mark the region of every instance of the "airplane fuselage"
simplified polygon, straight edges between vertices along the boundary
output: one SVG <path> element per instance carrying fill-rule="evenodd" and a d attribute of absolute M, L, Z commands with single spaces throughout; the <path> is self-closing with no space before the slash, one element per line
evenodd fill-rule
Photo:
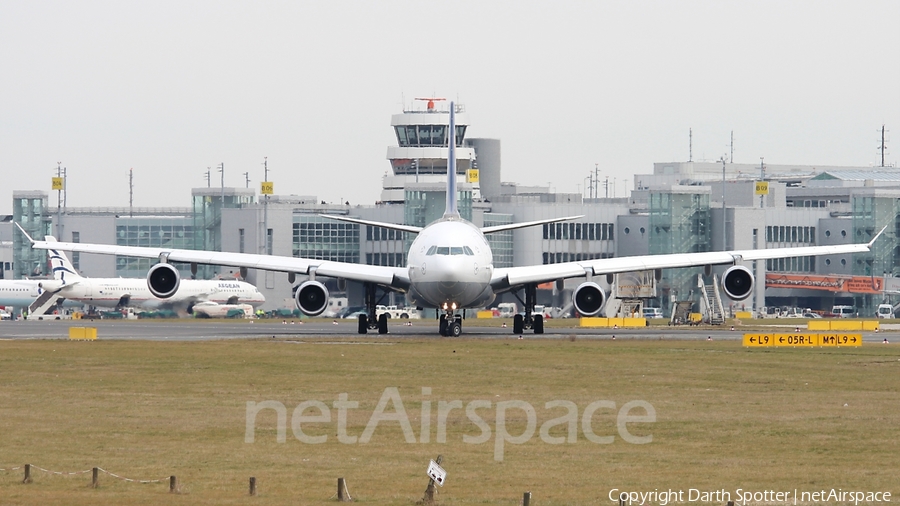
<path fill-rule="evenodd" d="M 53 290 L 59 286 L 59 282 L 55 280 L 0 280 L 0 306 L 8 306 L 26 308 L 46 289 Z"/>
<path fill-rule="evenodd" d="M 217 280 L 186 280 L 182 282 L 176 295 L 168 299 L 159 299 L 150 292 L 145 279 L 115 278 L 82 278 L 59 291 L 59 296 L 93 306 L 106 307 L 128 306 L 154 309 L 158 308 L 190 304 L 195 301 L 207 301 L 224 304 L 230 300 L 249 304 L 255 307 L 265 302 L 264 298 L 255 286 L 245 282 Z"/>
<path fill-rule="evenodd" d="M 418 306 L 445 309 L 455 309 L 486 306 L 494 300 L 494 294 L 490 286 L 493 270 L 493 258 L 490 246 L 484 234 L 472 223 L 459 219 L 444 219 L 428 226 L 419 233 L 411 245 L 408 256 L 410 286 L 408 297 L 411 303 Z"/>

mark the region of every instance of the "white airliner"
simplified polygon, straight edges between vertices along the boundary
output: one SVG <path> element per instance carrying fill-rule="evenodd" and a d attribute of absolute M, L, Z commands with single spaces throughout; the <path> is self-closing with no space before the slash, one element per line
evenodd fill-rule
<path fill-rule="evenodd" d="M 462 318 L 457 312 L 465 308 L 487 307 L 498 293 L 525 291 L 525 312 L 514 317 L 513 332 L 517 334 L 529 329 L 543 334 L 543 316 L 534 312 L 538 284 L 570 278 L 586 278 L 573 292 L 574 306 L 581 315 L 590 316 L 599 314 L 608 296 L 592 277 L 615 273 L 695 266 L 732 265 L 723 275 L 723 289 L 732 299 L 743 300 L 750 295 L 754 282 L 753 274 L 741 262 L 778 258 L 867 252 L 877 237 L 867 244 L 802 247 L 773 249 L 635 256 L 494 269 L 492 251 L 484 234 L 580 218 L 576 216 L 480 228 L 461 218 L 457 208 L 455 104 L 450 103 L 446 208 L 442 218 L 424 227 L 377 222 L 340 216 L 323 216 L 352 223 L 382 227 L 417 234 L 410 247 L 407 267 L 373 266 L 322 260 L 240 253 L 35 241 L 32 246 L 38 248 L 160 259 L 148 272 L 147 283 L 152 293 L 162 298 L 171 297 L 179 288 L 179 272 L 167 262 L 174 261 L 288 272 L 291 282 L 296 274 L 310 276 L 294 293 L 298 309 L 311 316 L 320 315 L 327 308 L 329 293 L 317 277 L 324 276 L 354 280 L 364 283 L 367 315 L 359 315 L 359 333 L 364 334 L 371 328 L 383 334 L 388 332 L 388 320 L 384 314 L 376 319 L 374 310 L 379 303 L 378 290 L 385 294 L 390 291 L 406 293 L 410 303 L 420 307 L 438 308 L 441 313 L 439 327 L 440 335 L 459 336 L 462 330 Z"/>
<path fill-rule="evenodd" d="M 154 296 L 144 279 L 136 278 L 89 278 L 80 276 L 61 250 L 50 249 L 49 259 L 54 276 L 54 284 L 46 286 L 43 293 L 30 301 L 30 311 L 33 313 L 42 307 L 54 304 L 59 299 L 78 302 L 83 305 L 118 308 L 127 307 L 154 309 L 175 309 L 190 312 L 195 304 L 203 303 L 207 306 L 214 304 L 247 304 L 256 307 L 264 303 L 265 298 L 254 285 L 242 281 L 216 280 L 184 280 L 170 297 L 162 298 Z M 57 244 L 54 238 L 48 236 L 44 242 L 48 244 Z"/>
<path fill-rule="evenodd" d="M 57 280 L 0 280 L 0 306 L 9 306 L 19 308 L 26 308 L 46 290 L 54 290 L 58 288 L 60 284 Z"/>

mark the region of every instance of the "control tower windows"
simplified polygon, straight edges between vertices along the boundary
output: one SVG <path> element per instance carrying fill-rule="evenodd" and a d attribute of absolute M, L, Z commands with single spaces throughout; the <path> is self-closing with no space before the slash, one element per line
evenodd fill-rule
<path fill-rule="evenodd" d="M 448 145 L 448 125 L 403 125 L 394 127 L 397 138 L 400 147 L 430 147 L 435 146 L 442 147 Z M 457 147 L 462 147 L 466 128 L 466 125 L 457 125 L 456 141 Z"/>

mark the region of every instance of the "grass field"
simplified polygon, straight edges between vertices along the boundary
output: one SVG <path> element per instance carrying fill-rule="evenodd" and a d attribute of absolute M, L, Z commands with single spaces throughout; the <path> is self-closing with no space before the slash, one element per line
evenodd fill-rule
<path fill-rule="evenodd" d="M 900 492 L 900 347 L 892 344 L 840 349 L 744 349 L 736 342 L 631 340 L 443 339 L 349 338 L 194 342 L 68 341 L 0 341 L 0 469 L 0 504 L 313 504 L 334 502 L 337 478 L 346 478 L 353 499 L 366 504 L 413 504 L 424 495 L 427 463 L 441 453 L 449 478 L 437 495 L 441 504 L 519 504 L 524 491 L 532 491 L 532 504 L 607 504 L 610 490 L 802 490 L 832 489 Z M 338 411 L 333 405 L 344 392 L 359 408 L 347 410 L 346 435 L 361 437 L 381 397 L 395 386 L 417 442 L 407 442 L 399 422 L 381 422 L 367 444 L 338 442 Z M 536 408 L 536 431 L 522 444 L 505 444 L 502 460 L 496 460 L 497 402 L 524 401 Z M 168 483 L 139 484 L 100 474 L 100 488 L 89 488 L 90 474 L 64 476 L 33 471 L 34 483 L 22 485 L 22 470 L 7 470 L 27 463 L 58 472 L 84 471 L 96 466 L 134 480 L 179 477 L 180 493 L 168 494 Z M 566 414 L 566 408 L 544 408 L 548 401 L 570 401 L 577 409 L 575 443 L 551 444 L 539 435 L 543 424 Z M 446 416 L 446 442 L 438 442 L 438 404 L 458 400 L 462 406 L 481 400 L 491 405 L 476 411 L 492 434 L 487 442 L 473 445 L 462 440 L 483 433 L 461 408 Z M 291 429 L 295 408 L 305 401 L 321 401 L 330 408 L 330 422 L 301 424 L 304 435 L 328 437 L 322 445 L 300 442 Z M 630 444 L 617 428 L 617 414 L 629 401 L 643 401 L 655 410 L 655 421 L 627 423 L 631 435 L 653 439 L 647 444 Z M 248 402 L 276 401 L 286 406 L 286 442 L 278 442 L 275 410 L 262 410 L 255 421 L 254 443 L 245 442 Z M 611 444 L 590 442 L 581 425 L 584 408 L 598 400 L 612 401 L 593 415 L 589 427 L 598 436 L 612 436 Z M 514 437 L 526 433 L 527 412 L 512 407 L 506 410 L 505 430 Z M 424 402 L 430 423 L 427 442 L 420 442 Z M 548 436 L 566 438 L 569 424 L 557 422 Z M 251 475 L 258 479 L 259 496 L 248 497 L 247 488 Z M 396 414 L 396 404 L 388 403 L 385 414 Z M 647 414 L 641 407 L 629 414 Z M 321 414 L 310 408 L 305 416 Z"/>

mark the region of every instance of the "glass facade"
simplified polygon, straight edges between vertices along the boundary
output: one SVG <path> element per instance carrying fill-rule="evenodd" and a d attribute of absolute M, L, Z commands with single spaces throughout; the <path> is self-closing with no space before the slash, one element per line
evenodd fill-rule
<path fill-rule="evenodd" d="M 493 254 L 493 264 L 495 268 L 513 267 L 513 230 L 506 230 L 485 235 Z M 513 214 L 485 213 L 483 216 L 484 227 L 492 226 L 505 225 L 513 223 Z"/>
<path fill-rule="evenodd" d="M 51 234 L 51 223 L 50 218 L 47 214 L 47 195 L 42 192 L 13 192 L 13 220 L 21 225 L 24 230 L 33 238 L 41 238 Z M 46 250 L 32 249 L 27 240 L 19 233 L 13 233 L 13 279 L 22 279 L 26 277 L 45 276 L 49 275 L 48 262 L 48 255 Z"/>
<path fill-rule="evenodd" d="M 852 274 L 859 276 L 900 276 L 900 248 L 897 241 L 900 236 L 900 200 L 888 197 L 861 196 L 852 198 L 852 243 L 868 243 L 882 228 L 887 227 L 882 237 L 874 243 L 869 252 L 854 254 L 852 260 Z M 871 315 L 875 313 L 877 305 L 883 302 L 881 296 L 865 295 L 853 298 L 860 315 Z"/>
<path fill-rule="evenodd" d="M 446 208 L 446 194 L 444 190 L 432 191 L 406 190 L 405 195 L 404 224 L 423 227 L 441 218 Z M 471 221 L 472 217 L 472 191 L 458 189 L 458 210 L 462 218 Z"/>
<path fill-rule="evenodd" d="M 394 126 L 399 147 L 438 147 L 442 146 L 446 147 L 448 144 L 449 124 L 441 125 L 404 125 Z M 456 125 L 456 145 L 462 148 L 466 129 L 466 125 Z"/>
<path fill-rule="evenodd" d="M 184 217 L 120 217 L 115 220 L 116 226 L 116 244 L 122 246 L 165 247 L 181 249 L 198 249 L 195 244 L 196 236 L 192 218 Z M 116 276 L 131 278 L 145 277 L 151 266 L 157 263 L 157 259 L 116 256 Z M 181 276 L 187 279 L 191 278 L 190 264 L 175 262 L 171 264 L 179 269 Z"/>
<path fill-rule="evenodd" d="M 292 243 L 292 255 L 295 257 L 355 263 L 360 263 L 360 225 L 351 223 L 341 222 L 317 216 L 303 215 L 294 215 Z"/>
<path fill-rule="evenodd" d="M 239 208 L 246 204 L 251 204 L 255 200 L 252 191 L 244 192 L 237 192 L 233 189 L 226 189 L 223 207 L 223 195 L 214 191 L 208 191 L 193 194 L 193 219 L 194 243 L 198 249 L 213 251 L 222 251 L 221 230 L 221 214 L 223 208 Z"/>
<path fill-rule="evenodd" d="M 709 193 L 663 193 L 651 192 L 649 222 L 650 226 L 649 247 L 649 254 L 690 253 L 709 251 L 711 243 Z M 693 268 L 664 269 L 658 286 L 662 302 L 668 306 L 674 300 L 698 300 L 697 275 L 703 273 L 703 267 Z"/>

